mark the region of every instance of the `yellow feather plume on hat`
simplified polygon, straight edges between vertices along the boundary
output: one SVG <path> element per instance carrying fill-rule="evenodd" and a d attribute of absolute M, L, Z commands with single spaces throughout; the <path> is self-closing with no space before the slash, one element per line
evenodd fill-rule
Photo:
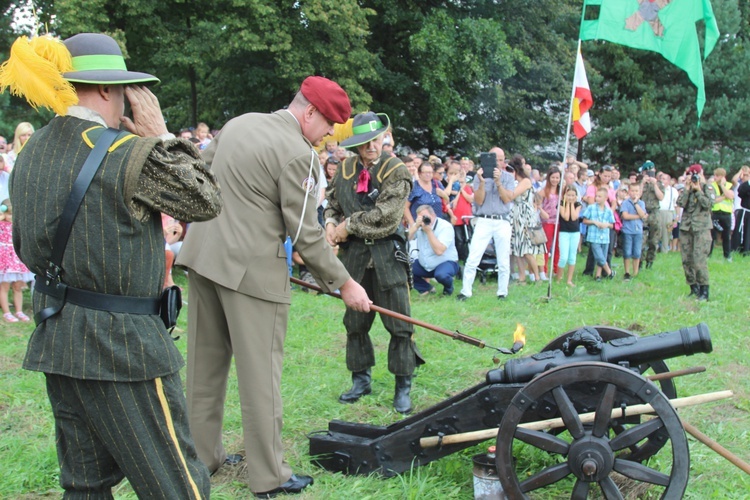
<path fill-rule="evenodd" d="M 353 135 L 352 128 L 352 124 L 353 120 L 351 117 L 348 121 L 342 124 L 336 123 L 334 125 L 334 134 L 325 136 L 321 141 L 321 142 L 317 150 L 322 151 L 325 147 L 325 143 L 330 140 L 334 140 L 339 143 Z"/>
<path fill-rule="evenodd" d="M 10 58 L 0 66 L 0 92 L 4 92 L 8 86 L 13 94 L 24 98 L 35 109 L 41 106 L 48 108 L 60 115 L 65 115 L 69 106 L 77 104 L 78 98 L 72 85 L 64 79 L 62 73 L 73 70 L 70 52 L 60 40 L 49 35 L 44 35 L 30 40 L 25 36 L 19 37 L 11 47 Z"/>
<path fill-rule="evenodd" d="M 351 117 L 346 123 L 340 124 L 334 124 L 334 133 L 331 137 L 339 143 L 353 135 L 352 126 L 353 120 Z"/>

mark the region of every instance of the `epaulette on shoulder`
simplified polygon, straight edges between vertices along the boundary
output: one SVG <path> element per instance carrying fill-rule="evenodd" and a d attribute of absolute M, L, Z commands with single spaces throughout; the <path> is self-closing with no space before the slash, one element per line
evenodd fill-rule
<path fill-rule="evenodd" d="M 82 133 L 82 137 L 84 141 L 89 147 L 93 149 L 94 145 L 106 128 L 102 126 L 96 126 L 85 130 Z M 110 153 L 126 142 L 137 137 L 136 135 L 126 131 L 121 131 L 113 143 L 108 150 Z"/>
<path fill-rule="evenodd" d="M 383 162 L 378 172 L 377 177 L 378 181 L 381 182 L 393 173 L 397 169 L 401 166 L 405 166 L 399 158 L 395 157 L 392 157 Z"/>
<path fill-rule="evenodd" d="M 356 156 L 351 156 L 346 158 L 345 158 L 341 165 L 341 174 L 344 179 L 348 180 L 352 178 L 356 172 L 356 168 L 358 157 Z"/>

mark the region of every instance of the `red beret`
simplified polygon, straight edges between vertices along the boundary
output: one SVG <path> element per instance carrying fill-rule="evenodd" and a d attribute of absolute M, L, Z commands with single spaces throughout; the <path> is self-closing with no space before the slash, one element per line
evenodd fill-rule
<path fill-rule="evenodd" d="M 351 112 L 351 106 L 347 93 L 336 83 L 323 77 L 315 76 L 310 76 L 303 81 L 300 90 L 304 97 L 320 111 L 328 120 L 341 124 L 346 122 L 350 118 Z"/>
<path fill-rule="evenodd" d="M 703 171 L 703 167 L 699 164 L 693 164 L 687 169 L 687 173 L 690 174 L 696 173 L 696 174 L 704 172 Z"/>

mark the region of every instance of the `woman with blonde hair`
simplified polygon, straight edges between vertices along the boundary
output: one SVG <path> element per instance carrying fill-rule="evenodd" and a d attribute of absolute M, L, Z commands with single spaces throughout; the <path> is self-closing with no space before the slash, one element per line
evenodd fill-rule
<path fill-rule="evenodd" d="M 17 126 L 15 130 L 13 143 L 12 144 L 12 150 L 7 153 L 6 158 L 7 167 L 12 170 L 15 160 L 28 139 L 34 132 L 34 128 L 32 124 L 28 122 L 20 122 Z"/>

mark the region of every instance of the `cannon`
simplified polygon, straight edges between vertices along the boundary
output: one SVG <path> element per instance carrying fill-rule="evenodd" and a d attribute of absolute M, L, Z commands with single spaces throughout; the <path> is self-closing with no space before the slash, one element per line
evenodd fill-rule
<path fill-rule="evenodd" d="M 669 400 L 677 395 L 672 380 L 661 381 L 661 388 L 643 376 L 645 371 L 668 372 L 664 359 L 711 352 L 712 346 L 707 325 L 702 324 L 641 338 L 627 331 L 602 327 L 588 327 L 563 334 L 537 354 L 509 360 L 502 367 L 488 371 L 484 381 L 454 396 L 394 424 L 381 426 L 332 420 L 326 430 L 309 434 L 309 451 L 314 463 L 330 471 L 352 474 L 378 474 L 389 477 L 475 445 L 487 438 L 456 442 L 442 442 L 443 437 L 486 429 L 497 429 L 496 464 L 501 485 L 509 498 L 524 498 L 527 493 L 564 481 L 570 484 L 572 498 L 585 498 L 596 483 L 606 498 L 622 498 L 615 477 L 619 475 L 661 489 L 663 498 L 681 498 L 688 482 L 689 452 L 683 427 Z M 516 458 L 519 448 L 530 446 L 549 458 L 537 473 L 525 468 L 520 474 Z M 523 428 L 522 424 L 561 417 L 562 428 L 540 431 Z M 630 408 L 649 403 L 655 416 L 649 420 L 628 412 Z M 437 439 L 437 446 L 425 447 L 419 442 L 425 438 Z M 579 415 L 594 412 L 593 422 L 585 423 Z"/>

